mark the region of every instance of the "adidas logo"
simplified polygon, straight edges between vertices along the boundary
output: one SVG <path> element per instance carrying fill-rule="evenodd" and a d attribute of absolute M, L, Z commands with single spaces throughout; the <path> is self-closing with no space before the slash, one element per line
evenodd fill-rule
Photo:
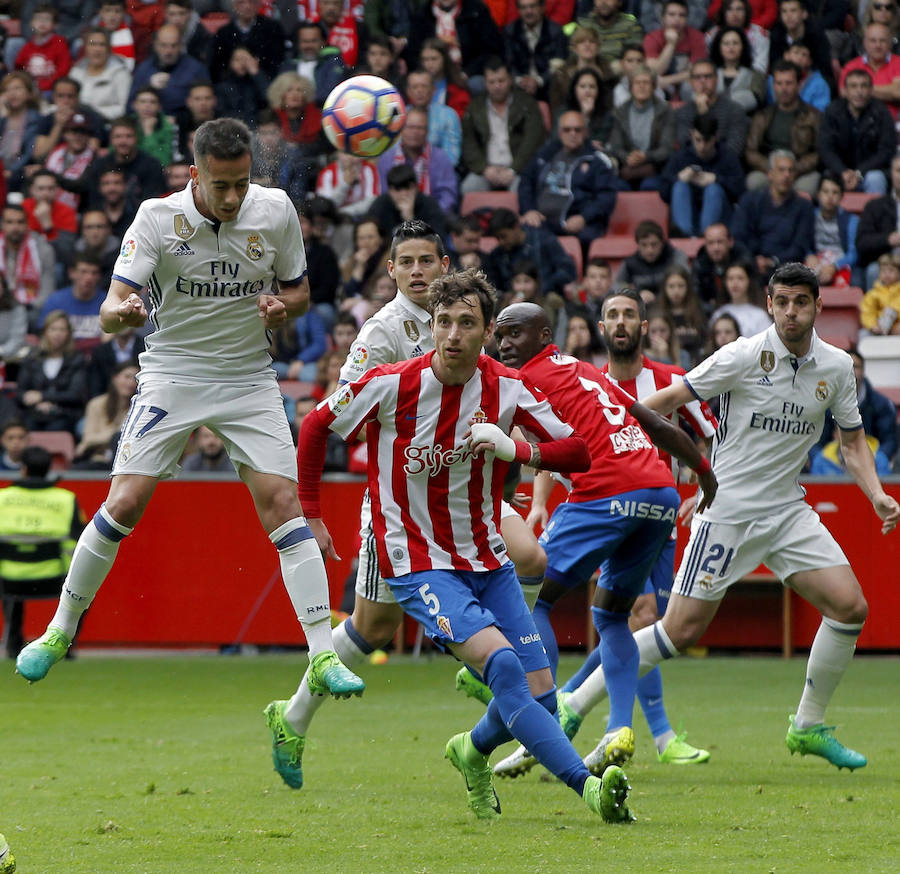
<path fill-rule="evenodd" d="M 771 381 L 767 375 L 765 375 L 757 381 L 756 385 L 765 386 L 771 386 L 773 385 Z"/>
<path fill-rule="evenodd" d="M 186 242 L 182 242 L 176 249 L 173 254 L 177 257 L 178 256 L 183 256 L 196 254 Z"/>

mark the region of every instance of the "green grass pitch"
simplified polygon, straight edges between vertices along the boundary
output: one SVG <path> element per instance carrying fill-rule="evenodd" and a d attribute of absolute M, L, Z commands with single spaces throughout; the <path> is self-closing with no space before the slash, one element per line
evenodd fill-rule
<path fill-rule="evenodd" d="M 306 656 L 251 657 L 85 658 L 57 665 L 45 681 L 29 687 L 5 661 L 0 676 L 0 825 L 19 861 L 19 874 L 128 874 L 140 872 L 304 872 L 654 872 L 895 872 L 900 870 L 900 689 L 896 658 L 856 658 L 829 709 L 840 739 L 869 756 L 869 767 L 854 773 L 839 771 L 818 758 L 790 756 L 783 743 L 788 720 L 802 688 L 804 661 L 761 657 L 676 660 L 664 668 L 667 707 L 674 726 L 683 721 L 691 742 L 711 749 L 713 759 L 705 766 L 658 765 L 645 722 L 636 714 L 637 752 L 628 768 L 637 823 L 631 826 L 607 826 L 561 784 L 541 781 L 539 769 L 516 781 L 496 781 L 504 816 L 496 823 L 477 822 L 466 808 L 463 782 L 442 756 L 447 737 L 473 725 L 482 708 L 452 689 L 457 664 L 445 656 L 416 662 L 401 657 L 363 671 L 369 686 L 363 699 L 325 703 L 306 746 L 304 789 L 289 791 L 271 768 L 269 736 L 260 712 L 270 699 L 291 694 Z M 600 707 L 586 722 L 575 744 L 584 755 L 602 732 L 605 714 Z M 567 655 L 560 676 L 569 677 L 579 661 Z"/>

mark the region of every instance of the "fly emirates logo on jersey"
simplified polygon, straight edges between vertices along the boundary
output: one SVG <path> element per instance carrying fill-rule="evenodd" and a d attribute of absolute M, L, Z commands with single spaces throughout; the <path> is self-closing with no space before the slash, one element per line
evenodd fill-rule
<path fill-rule="evenodd" d="M 195 278 L 178 276 L 175 282 L 175 291 L 191 298 L 236 298 L 257 295 L 266 290 L 266 278 L 247 278 L 241 276 L 241 264 L 224 261 L 210 261 L 208 265 L 210 276 L 209 280 L 199 280 Z"/>
<path fill-rule="evenodd" d="M 781 415 L 770 415 L 756 411 L 752 412 L 749 428 L 785 434 L 790 434 L 806 436 L 814 433 L 817 427 L 815 423 L 801 418 L 804 411 L 804 406 L 791 402 L 783 402 Z"/>

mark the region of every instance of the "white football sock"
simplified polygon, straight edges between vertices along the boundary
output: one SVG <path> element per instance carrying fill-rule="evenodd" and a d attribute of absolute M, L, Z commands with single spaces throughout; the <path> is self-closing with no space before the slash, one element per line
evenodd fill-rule
<path fill-rule="evenodd" d="M 115 561 L 120 541 L 134 530 L 115 521 L 103 504 L 79 537 L 68 573 L 62 589 L 57 609 L 49 625 L 62 631 L 70 639 L 74 637 L 82 614 L 87 610 Z"/>
<path fill-rule="evenodd" d="M 633 634 L 639 650 L 639 676 L 642 676 L 666 658 L 676 657 L 678 653 L 662 626 L 662 621 L 660 620 L 653 625 L 640 629 Z M 599 666 L 566 701 L 580 716 L 585 716 L 608 695 L 602 666 Z M 664 647 L 664 652 L 660 647 Z"/>
<path fill-rule="evenodd" d="M 308 669 L 285 710 L 284 717 L 298 734 L 305 735 L 315 713 L 327 697 L 312 695 L 307 684 Z M 352 669 L 364 661 L 369 653 L 364 652 L 347 632 L 345 619 L 332 632 L 334 649 L 340 659 L 345 666 Z"/>
<path fill-rule="evenodd" d="M 826 708 L 854 653 L 858 637 L 862 629 L 862 624 L 847 624 L 823 617 L 810 651 L 803 694 L 794 721 L 795 726 L 800 729 L 823 723 Z"/>
<path fill-rule="evenodd" d="M 287 522 L 272 532 L 269 537 L 278 550 L 283 580 L 295 612 L 306 636 L 310 657 L 333 648 L 330 620 L 330 603 L 327 577 L 323 560 L 316 541 L 304 518 L 298 517 Z"/>

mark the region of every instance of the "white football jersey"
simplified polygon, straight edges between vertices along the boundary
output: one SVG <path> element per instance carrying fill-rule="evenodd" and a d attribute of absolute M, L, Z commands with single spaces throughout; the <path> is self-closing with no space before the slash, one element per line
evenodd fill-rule
<path fill-rule="evenodd" d="M 352 344 L 340 374 L 341 382 L 354 382 L 371 368 L 384 364 L 391 364 L 421 356 L 435 348 L 430 326 L 430 314 L 398 291 L 395 297 L 366 321 Z"/>
<path fill-rule="evenodd" d="M 190 185 L 166 197 L 145 200 L 125 236 L 112 276 L 139 290 L 148 285 L 151 306 L 149 317 L 155 331 L 146 338 L 146 351 L 140 356 L 141 374 L 172 376 L 194 380 L 240 382 L 269 368 L 269 337 L 256 307 L 259 294 L 272 293 L 275 279 L 288 284 L 301 280 L 307 272 L 306 254 L 296 212 L 285 191 L 251 184 L 235 221 L 219 223 L 206 218 L 197 210 Z"/>
<path fill-rule="evenodd" d="M 737 523 L 768 514 L 806 495 L 798 479 L 809 450 L 821 435 L 826 411 L 830 409 L 836 422 L 843 431 L 862 428 L 851 359 L 846 352 L 821 340 L 813 330 L 810 350 L 804 359 L 798 359 L 782 344 L 774 325 L 759 334 L 729 343 L 686 374 L 685 382 L 701 401 L 721 394 L 719 426 L 715 434 L 711 461 L 719 486 L 713 505 L 703 513 L 703 520 Z"/>

